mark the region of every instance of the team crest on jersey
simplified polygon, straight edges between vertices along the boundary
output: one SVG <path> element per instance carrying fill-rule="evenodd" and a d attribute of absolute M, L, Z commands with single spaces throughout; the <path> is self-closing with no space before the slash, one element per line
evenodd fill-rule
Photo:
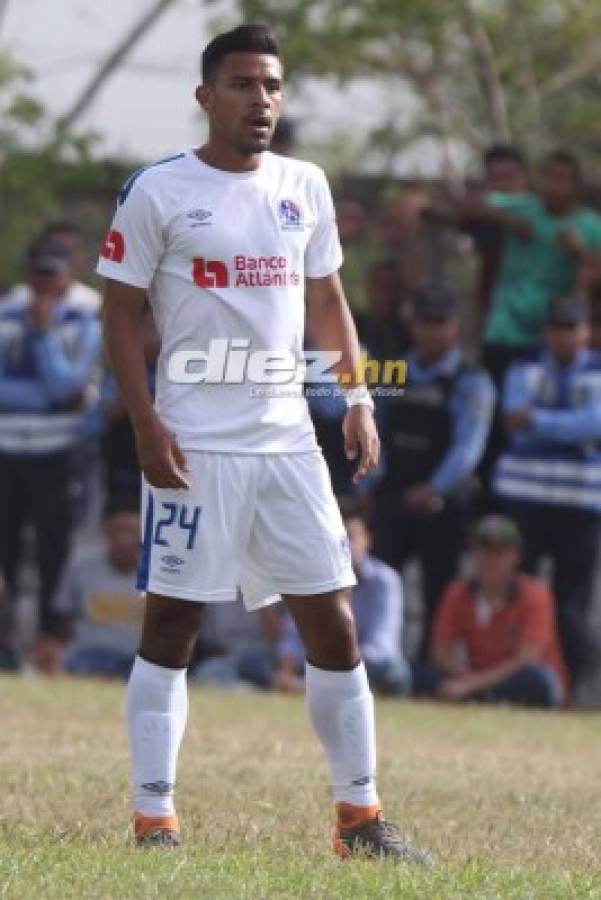
<path fill-rule="evenodd" d="M 290 199 L 283 199 L 279 201 L 278 212 L 281 228 L 288 230 L 301 230 L 304 228 L 303 213 L 301 208 L 298 203 Z"/>
<path fill-rule="evenodd" d="M 187 217 L 191 222 L 191 227 L 196 227 L 209 225 L 211 224 L 210 220 L 212 216 L 212 212 L 201 208 L 190 211 L 187 213 Z"/>

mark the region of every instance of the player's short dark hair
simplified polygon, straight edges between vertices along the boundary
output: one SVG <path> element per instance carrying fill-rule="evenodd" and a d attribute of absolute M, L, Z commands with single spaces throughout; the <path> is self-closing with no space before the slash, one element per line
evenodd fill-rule
<path fill-rule="evenodd" d="M 483 159 L 485 169 L 497 162 L 511 162 L 525 169 L 527 168 L 527 161 L 523 152 L 518 148 L 509 144 L 497 143 L 492 145 L 484 152 Z"/>
<path fill-rule="evenodd" d="M 548 154 L 544 159 L 544 164 L 555 163 L 563 165 L 570 169 L 575 182 L 579 187 L 582 183 L 583 179 L 582 169 L 579 161 L 575 154 L 569 151 L 558 149 Z"/>
<path fill-rule="evenodd" d="M 252 53 L 265 54 L 280 57 L 279 45 L 275 36 L 271 29 L 267 26 L 259 24 L 251 24 L 249 25 L 241 25 L 227 32 L 217 35 L 204 49 L 201 59 L 201 71 L 203 84 L 211 84 L 214 80 L 219 66 L 226 55 L 233 53 Z"/>

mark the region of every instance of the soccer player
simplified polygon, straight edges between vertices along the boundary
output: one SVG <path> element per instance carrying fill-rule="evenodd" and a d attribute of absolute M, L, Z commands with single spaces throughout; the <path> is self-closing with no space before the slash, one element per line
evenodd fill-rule
<path fill-rule="evenodd" d="M 128 687 L 128 717 L 132 758 L 136 839 L 143 844 L 178 845 L 180 832 L 173 799 L 177 756 L 187 717 L 186 670 L 198 632 L 202 602 L 233 601 L 240 585 L 247 609 L 256 609 L 284 596 L 307 650 L 306 679 L 309 714 L 329 760 L 337 818 L 334 848 L 343 858 L 356 852 L 428 861 L 383 820 L 374 781 L 375 755 L 373 700 L 359 655 L 348 590 L 355 583 L 344 528 L 300 388 L 295 396 L 259 389 L 249 376 L 258 358 L 301 356 L 305 315 L 305 278 L 307 313 L 324 349 L 343 351 L 338 372 L 356 373 L 359 357 L 357 338 L 337 273 L 342 260 L 331 195 L 323 173 L 315 166 L 267 152 L 282 104 L 282 69 L 276 40 L 263 26 L 242 26 L 216 37 L 204 50 L 197 99 L 208 117 L 209 135 L 203 148 L 186 151 L 133 175 L 123 188 L 97 271 L 107 278 L 104 316 L 107 349 L 133 422 L 143 480 L 144 539 L 139 584 L 148 596 L 142 639 Z M 379 446 L 368 389 L 356 384 L 347 392 L 349 408 L 343 426 L 348 454 L 358 457 L 357 479 L 377 465 Z M 147 384 L 139 320 L 148 293 L 162 341 L 154 409 Z M 214 351 L 228 341 L 230 378 L 220 379 Z M 239 362 L 248 351 L 248 373 Z M 205 354 L 206 367 L 194 365 Z"/>

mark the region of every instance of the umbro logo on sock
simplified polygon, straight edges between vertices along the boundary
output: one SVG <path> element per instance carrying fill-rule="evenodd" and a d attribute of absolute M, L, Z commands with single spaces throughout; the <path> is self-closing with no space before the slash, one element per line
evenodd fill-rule
<path fill-rule="evenodd" d="M 161 780 L 158 781 L 142 784 L 141 787 L 151 793 L 162 795 L 171 793 L 174 789 L 175 785 L 171 783 Z"/>

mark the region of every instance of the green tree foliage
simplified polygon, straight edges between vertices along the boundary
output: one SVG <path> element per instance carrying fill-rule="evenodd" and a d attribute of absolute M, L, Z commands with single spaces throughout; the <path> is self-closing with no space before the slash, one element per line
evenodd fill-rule
<path fill-rule="evenodd" d="M 335 74 L 344 81 L 371 74 L 389 78 L 391 91 L 401 87 L 420 98 L 420 110 L 411 121 L 384 123 L 379 135 L 394 143 L 432 135 L 446 142 L 460 142 L 475 154 L 492 140 L 510 140 L 523 146 L 535 159 L 552 146 L 575 147 L 589 166 L 598 169 L 601 131 L 598 103 L 601 92 L 601 2 L 597 0 L 354 0 L 239 0 L 244 20 L 272 22 L 283 40 L 287 66 L 292 79 L 310 74 Z"/>
<path fill-rule="evenodd" d="M 50 218 L 72 217 L 88 230 L 93 240 L 98 238 L 106 223 L 107 209 L 116 187 L 137 164 L 130 161 L 118 162 L 96 158 L 97 137 L 92 134 L 75 137 L 57 133 L 55 126 L 31 92 L 31 76 L 7 55 L 0 52 L 0 287 L 8 285 L 20 277 L 23 254 L 26 246 Z"/>

